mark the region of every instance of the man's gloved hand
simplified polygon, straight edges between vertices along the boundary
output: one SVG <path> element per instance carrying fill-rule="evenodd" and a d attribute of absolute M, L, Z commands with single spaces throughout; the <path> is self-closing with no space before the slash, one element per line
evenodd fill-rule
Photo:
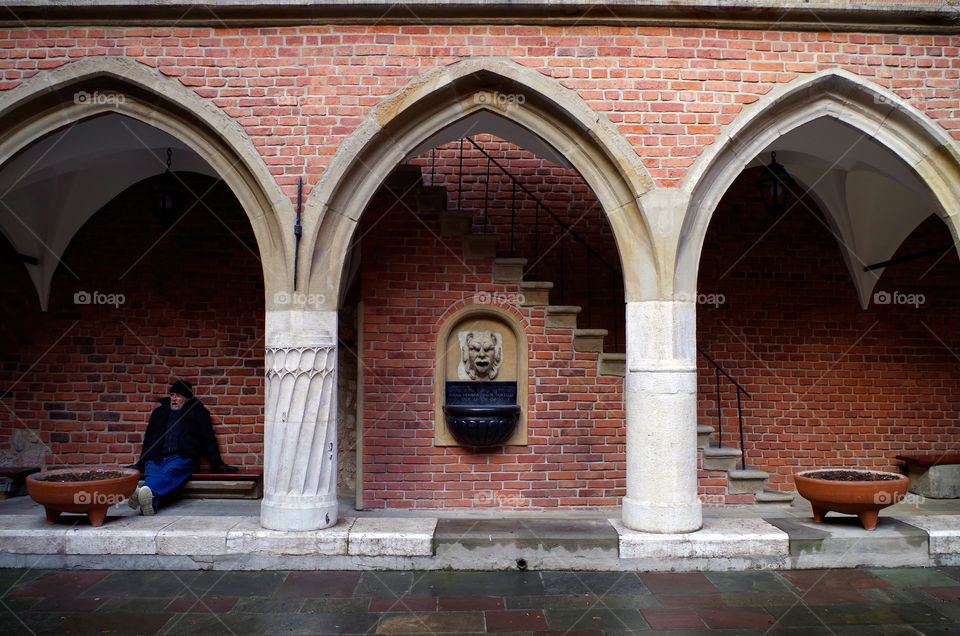
<path fill-rule="evenodd" d="M 215 468 L 215 472 L 222 473 L 234 473 L 239 471 L 239 467 L 224 464 Z"/>

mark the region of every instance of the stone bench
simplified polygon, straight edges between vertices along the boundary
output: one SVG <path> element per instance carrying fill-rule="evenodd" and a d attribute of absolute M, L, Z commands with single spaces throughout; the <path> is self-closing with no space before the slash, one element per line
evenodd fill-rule
<path fill-rule="evenodd" d="M 910 482 L 909 491 L 925 497 L 937 499 L 949 499 L 960 498 L 960 453 L 938 452 L 899 453 L 896 458 L 905 464 Z"/>
<path fill-rule="evenodd" d="M 222 473 L 197 471 L 183 484 L 183 496 L 187 498 L 244 499 L 260 499 L 263 494 L 263 475 L 262 468 L 252 468 L 234 473 Z"/>
<path fill-rule="evenodd" d="M 40 466 L 2 466 L 0 469 L 0 499 L 6 499 L 11 497 L 27 495 L 26 484 L 26 476 L 40 471 Z"/>

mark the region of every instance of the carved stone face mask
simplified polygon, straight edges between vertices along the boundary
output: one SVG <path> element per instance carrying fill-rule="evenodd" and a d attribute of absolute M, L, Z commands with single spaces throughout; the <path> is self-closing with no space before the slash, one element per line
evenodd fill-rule
<path fill-rule="evenodd" d="M 470 332 L 466 335 L 465 342 L 464 360 L 467 373 L 470 379 L 494 379 L 498 372 L 501 360 L 502 353 L 497 345 L 496 335 L 490 331 L 481 331 L 479 332 Z"/>

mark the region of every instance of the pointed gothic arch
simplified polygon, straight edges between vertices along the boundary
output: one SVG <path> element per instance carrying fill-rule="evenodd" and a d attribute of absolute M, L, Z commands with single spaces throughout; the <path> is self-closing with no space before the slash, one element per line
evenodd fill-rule
<path fill-rule="evenodd" d="M 748 107 L 729 125 L 720 138 L 701 155 L 688 172 L 680 188 L 690 197 L 682 226 L 677 253 L 674 290 L 691 295 L 696 289 L 701 251 L 710 221 L 719 201 L 736 178 L 753 159 L 779 137 L 803 125 L 824 117 L 833 118 L 858 130 L 880 143 L 905 162 L 927 187 L 940 208 L 939 212 L 957 243 L 960 239 L 960 144 L 935 122 L 895 94 L 849 72 L 837 69 L 802 77 L 778 88 Z"/>
<path fill-rule="evenodd" d="M 503 59 L 476 58 L 429 72 L 378 105 L 360 127 L 344 142 L 309 197 L 306 208 L 304 253 L 311 261 L 303 287 L 325 298 L 329 308 L 336 308 L 349 245 L 359 219 L 374 192 L 397 165 L 434 134 L 482 110 L 513 123 L 539 138 L 577 169 L 600 200 L 613 231 L 623 267 L 626 301 L 656 298 L 661 285 L 656 246 L 638 198 L 654 186 L 635 150 L 608 120 L 596 113 L 574 92 L 538 72 Z"/>
<path fill-rule="evenodd" d="M 292 204 L 280 189 L 253 143 L 239 124 L 215 105 L 174 79 L 130 58 L 103 56 L 86 58 L 35 75 L 16 87 L 0 94 L 0 167 L 34 142 L 64 128 L 107 113 L 115 113 L 133 118 L 169 134 L 186 144 L 211 166 L 227 184 L 240 202 L 252 226 L 259 248 L 267 292 L 289 287 L 293 239 L 282 232 L 279 217 L 293 218 Z M 90 95 L 100 95 L 103 99 L 91 99 Z"/>

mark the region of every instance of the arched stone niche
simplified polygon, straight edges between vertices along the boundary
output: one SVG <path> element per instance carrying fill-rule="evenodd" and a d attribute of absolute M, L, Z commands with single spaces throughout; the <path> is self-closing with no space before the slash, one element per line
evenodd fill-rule
<path fill-rule="evenodd" d="M 488 369 L 486 377 L 477 380 L 515 381 L 517 385 L 517 402 L 521 407 L 516 429 L 503 445 L 527 445 L 528 378 L 528 343 L 526 333 L 520 321 L 508 311 L 492 305 L 474 305 L 463 308 L 448 318 L 441 327 L 437 338 L 434 384 L 434 440 L 436 446 L 461 446 L 448 429 L 443 410 L 446 382 L 472 380 L 468 363 L 463 362 L 463 348 L 467 333 L 473 333 L 486 340 L 481 334 L 492 332 L 496 339 L 496 346 L 501 352 L 499 361 L 490 365 L 499 364 L 493 379 Z M 473 367 L 473 375 L 477 376 L 477 369 Z"/>

